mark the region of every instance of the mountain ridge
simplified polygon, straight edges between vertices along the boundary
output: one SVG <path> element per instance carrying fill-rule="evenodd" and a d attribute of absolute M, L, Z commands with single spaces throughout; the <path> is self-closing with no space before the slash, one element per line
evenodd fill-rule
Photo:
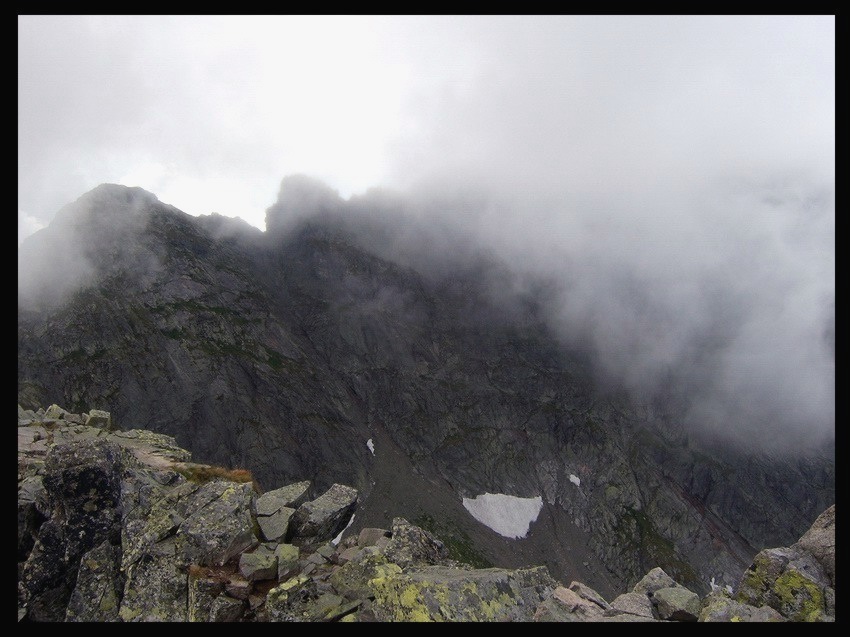
<path fill-rule="evenodd" d="M 713 449 L 676 425 L 675 412 L 597 386 L 587 356 L 558 342 L 547 331 L 541 295 L 524 287 L 497 290 L 501 274 L 487 254 L 455 254 L 456 266 L 422 272 L 420 255 L 400 263 L 387 258 L 400 252 L 397 229 L 376 236 L 368 223 L 353 232 L 358 218 L 321 188 L 314 198 L 325 203 L 314 217 L 304 208 L 295 224 L 265 233 L 217 217 L 192 218 L 143 191 L 103 185 L 68 208 L 58 221 L 23 245 L 18 258 L 39 263 L 48 253 L 64 256 L 42 275 L 49 282 L 58 266 L 65 274 L 63 287 L 19 296 L 19 402 L 25 407 L 58 402 L 76 410 L 92 404 L 171 436 L 206 462 L 249 467 L 263 484 L 306 478 L 323 487 L 341 481 L 364 493 L 362 524 L 387 527 L 382 506 L 370 506 L 370 493 L 404 500 L 404 487 L 423 479 L 418 502 L 398 502 L 402 515 L 444 518 L 500 561 L 513 561 L 525 547 L 564 579 L 582 579 L 604 593 L 659 564 L 678 579 L 704 591 L 710 579 L 735 581 L 759 546 L 783 546 L 798 538 L 834 497 L 834 448 L 791 459 Z M 500 540 L 468 516 L 459 500 L 486 492 L 544 498 L 544 511 L 526 540 Z M 310 184 L 301 183 L 297 201 L 311 201 Z M 384 243 L 383 257 L 362 247 Z M 365 443 L 375 439 L 374 456 Z"/>

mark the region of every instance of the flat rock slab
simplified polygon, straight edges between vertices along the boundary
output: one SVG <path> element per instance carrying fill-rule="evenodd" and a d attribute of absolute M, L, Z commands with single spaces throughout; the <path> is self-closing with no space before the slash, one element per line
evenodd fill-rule
<path fill-rule="evenodd" d="M 257 498 L 256 505 L 256 511 L 258 516 L 270 516 L 277 512 L 283 507 L 295 509 L 306 501 L 308 490 L 310 486 L 310 481 L 302 481 L 267 492 Z"/>

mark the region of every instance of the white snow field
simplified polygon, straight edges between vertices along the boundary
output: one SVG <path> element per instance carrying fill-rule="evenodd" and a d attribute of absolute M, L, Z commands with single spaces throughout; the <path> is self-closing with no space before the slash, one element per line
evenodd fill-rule
<path fill-rule="evenodd" d="M 463 498 L 463 505 L 474 518 L 494 531 L 505 537 L 513 539 L 523 538 L 527 535 L 531 523 L 536 520 L 543 505 L 541 497 L 524 498 L 502 494 L 485 493 L 474 498 Z"/>

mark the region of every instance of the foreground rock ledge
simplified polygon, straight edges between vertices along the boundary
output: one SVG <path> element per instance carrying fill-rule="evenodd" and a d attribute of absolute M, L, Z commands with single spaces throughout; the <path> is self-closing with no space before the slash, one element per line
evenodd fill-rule
<path fill-rule="evenodd" d="M 370 621 L 751 622 L 774 621 L 829 622 L 835 619 L 835 506 L 829 507 L 795 545 L 761 550 L 733 592 L 717 590 L 702 599 L 657 568 L 610 603 L 580 581 L 566 586 L 554 580 L 545 567 L 477 569 L 452 561 L 440 539 L 398 517 L 389 529 L 363 529 L 357 536 L 341 537 L 358 504 L 358 492 L 338 483 L 323 493 L 312 493 L 309 481 L 283 485 L 261 495 L 248 471 L 191 463 L 191 455 L 170 437 L 140 429 L 117 431 L 108 412 L 97 410 L 75 415 L 55 405 L 36 411 L 18 409 L 18 621 Z"/>

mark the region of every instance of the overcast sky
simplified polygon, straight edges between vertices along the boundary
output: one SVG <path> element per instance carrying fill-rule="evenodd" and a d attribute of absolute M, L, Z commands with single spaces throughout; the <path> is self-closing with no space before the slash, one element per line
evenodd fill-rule
<path fill-rule="evenodd" d="M 261 228 L 285 175 L 303 173 L 322 180 L 345 198 L 381 186 L 413 193 L 477 192 L 483 204 L 454 220 L 516 263 L 561 277 L 566 291 L 556 321 L 592 341 L 614 373 L 634 384 L 694 355 L 693 342 L 720 333 L 726 344 L 717 354 L 711 384 L 730 410 L 770 402 L 777 417 L 834 427 L 834 360 L 823 344 L 824 331 L 834 330 L 835 24 L 834 16 L 492 16 L 488 17 L 170 16 L 18 16 L 18 240 L 47 223 L 60 207 L 104 181 L 142 187 L 187 213 L 236 215 Z"/>

